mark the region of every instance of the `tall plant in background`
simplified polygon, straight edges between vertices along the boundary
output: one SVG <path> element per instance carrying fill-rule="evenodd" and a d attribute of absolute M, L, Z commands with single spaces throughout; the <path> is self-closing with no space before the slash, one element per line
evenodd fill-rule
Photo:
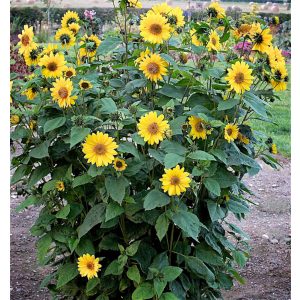
<path fill-rule="evenodd" d="M 74 12 L 67 12 L 55 36 L 60 45 L 37 46 L 31 27 L 26 27 L 19 36 L 20 52 L 34 72 L 25 80 L 11 81 L 12 95 L 11 117 L 12 129 L 12 146 L 20 149 L 12 159 L 12 166 L 16 168 L 11 184 L 21 183 L 19 193 L 27 197 L 17 210 L 34 205 L 42 207 L 39 215 L 30 233 L 38 237 L 37 250 L 39 263 L 53 267 L 41 286 L 47 286 L 53 295 L 64 295 L 74 299 L 164 299 L 215 299 L 221 296 L 221 289 L 231 289 L 234 279 L 244 283 L 235 266 L 243 267 L 248 257 L 247 234 L 226 219 L 231 212 L 239 221 L 246 216 L 251 202 L 247 197 L 251 192 L 242 181 L 245 174 L 255 175 L 261 169 L 255 158 L 260 157 L 274 168 L 278 165 L 271 153 L 277 153 L 276 145 L 251 129 L 249 121 L 255 119 L 271 121 L 268 105 L 275 97 L 273 90 L 284 90 L 288 79 L 284 60 L 279 49 L 272 46 L 272 35 L 262 20 L 236 24 L 216 2 L 207 9 L 207 22 L 186 23 L 180 8 L 173 8 L 165 3 L 156 5 L 139 19 L 139 32 L 133 31 L 132 9 L 141 5 L 137 0 L 121 0 L 119 6 L 115 5 L 116 19 L 120 36 L 113 36 L 101 41 Z"/>

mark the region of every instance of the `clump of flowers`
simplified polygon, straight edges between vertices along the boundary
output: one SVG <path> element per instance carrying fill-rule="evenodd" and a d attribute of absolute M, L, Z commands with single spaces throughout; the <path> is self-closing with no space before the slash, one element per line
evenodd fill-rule
<path fill-rule="evenodd" d="M 285 59 L 281 51 L 272 43 L 273 38 L 268 27 L 248 20 L 237 23 L 227 16 L 219 3 L 211 3 L 206 11 L 207 19 L 197 23 L 185 20 L 182 9 L 164 3 L 156 5 L 140 18 L 139 32 L 131 31 L 132 11 L 141 5 L 139 1 L 121 0 L 116 7 L 118 29 L 119 33 L 100 37 L 95 29 L 95 14 L 91 11 L 85 11 L 85 18 L 81 20 L 76 12 L 67 11 L 55 35 L 58 44 L 39 45 L 35 40 L 33 28 L 26 26 L 19 36 L 19 49 L 32 73 L 23 80 L 11 80 L 11 132 L 12 149 L 15 143 L 22 145 L 22 152 L 12 158 L 12 166 L 16 169 L 11 179 L 12 185 L 21 181 L 28 196 L 18 209 L 23 209 L 33 205 L 43 207 L 30 232 L 38 238 L 37 254 L 40 265 L 51 266 L 51 273 L 44 282 L 54 296 L 77 299 L 216 299 L 221 297 L 221 290 L 232 288 L 234 280 L 242 281 L 237 269 L 244 266 L 249 256 L 248 236 L 226 218 L 231 213 L 240 221 L 249 211 L 251 203 L 248 199 L 249 188 L 243 182 L 244 175 L 258 173 L 261 167 L 255 160 L 258 156 L 273 167 L 277 166 L 275 155 L 279 151 L 272 139 L 264 140 L 252 129 L 251 120 L 272 121 L 266 104 L 279 97 L 273 92 L 287 89 L 288 75 Z"/>

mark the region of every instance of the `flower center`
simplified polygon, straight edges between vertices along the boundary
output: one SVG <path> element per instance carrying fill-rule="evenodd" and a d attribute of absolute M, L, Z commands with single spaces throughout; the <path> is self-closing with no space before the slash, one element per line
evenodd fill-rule
<path fill-rule="evenodd" d="M 237 84 L 240 84 L 244 82 L 244 74 L 240 72 L 238 73 L 237 73 L 234 79 Z"/>
<path fill-rule="evenodd" d="M 90 270 L 94 270 L 94 263 L 92 262 L 88 262 L 87 264 L 87 268 Z"/>
<path fill-rule="evenodd" d="M 83 82 L 81 85 L 81 86 L 83 89 L 87 89 L 89 86 L 90 85 L 86 82 Z"/>
<path fill-rule="evenodd" d="M 230 137 L 232 134 L 232 129 L 230 128 L 228 130 L 227 128 L 227 133 Z"/>
<path fill-rule="evenodd" d="M 202 132 L 204 129 L 203 125 L 201 121 L 200 121 L 198 122 L 197 122 L 195 126 L 195 130 L 198 132 Z"/>
<path fill-rule="evenodd" d="M 63 87 L 59 89 L 58 93 L 60 97 L 64 99 L 68 97 L 68 92 L 67 88 Z"/>
<path fill-rule="evenodd" d="M 148 126 L 148 130 L 150 134 L 157 134 L 159 130 L 159 127 L 157 123 L 155 122 L 152 123 Z"/>
<path fill-rule="evenodd" d="M 67 20 L 67 25 L 69 25 L 73 23 L 76 23 L 77 20 L 74 18 L 72 17 Z"/>
<path fill-rule="evenodd" d="M 73 72 L 69 70 L 69 71 L 66 72 L 66 77 L 68 77 L 68 78 L 72 76 L 73 76 Z"/>
<path fill-rule="evenodd" d="M 53 72 L 57 70 L 58 68 L 57 63 L 55 62 L 50 62 L 47 67 L 49 71 L 52 71 Z"/>
<path fill-rule="evenodd" d="M 159 65 L 156 63 L 152 62 L 147 65 L 147 69 L 149 73 L 154 75 L 159 73 Z"/>
<path fill-rule="evenodd" d="M 180 183 L 180 179 L 176 176 L 171 177 L 171 180 L 170 181 L 171 185 L 178 185 Z"/>
<path fill-rule="evenodd" d="M 121 161 L 117 161 L 116 163 L 116 167 L 119 168 L 120 168 L 124 165 L 123 164 Z"/>
<path fill-rule="evenodd" d="M 68 44 L 70 42 L 71 38 L 69 35 L 65 34 L 64 34 L 60 36 L 60 40 L 62 44 Z"/>
<path fill-rule="evenodd" d="M 94 152 L 99 155 L 102 155 L 106 153 L 106 146 L 102 144 L 97 144 L 94 148 Z"/>
<path fill-rule="evenodd" d="M 263 36 L 260 34 L 256 34 L 255 37 L 255 41 L 257 44 L 261 44 L 263 41 Z"/>
<path fill-rule="evenodd" d="M 25 46 L 27 46 L 29 43 L 30 39 L 28 35 L 23 35 L 21 39 L 21 43 Z"/>
<path fill-rule="evenodd" d="M 216 45 L 216 39 L 213 37 L 211 40 L 212 44 L 215 45 Z"/>
<path fill-rule="evenodd" d="M 162 26 L 159 24 L 152 24 L 150 27 L 150 32 L 155 35 L 158 35 L 162 33 Z"/>

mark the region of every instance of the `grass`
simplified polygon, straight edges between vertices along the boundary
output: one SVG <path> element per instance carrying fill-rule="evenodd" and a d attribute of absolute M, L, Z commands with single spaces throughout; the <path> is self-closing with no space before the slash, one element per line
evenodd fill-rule
<path fill-rule="evenodd" d="M 273 115 L 273 119 L 276 124 L 274 124 L 258 121 L 252 122 L 253 129 L 265 133 L 268 137 L 272 137 L 273 141 L 277 146 L 279 153 L 286 157 L 290 157 L 291 153 L 291 91 L 291 84 L 289 80 L 287 91 L 279 92 L 275 93 L 282 99 L 278 100 L 276 99 L 271 105 L 270 111 Z M 287 65 L 290 79 L 291 69 L 290 65 Z"/>

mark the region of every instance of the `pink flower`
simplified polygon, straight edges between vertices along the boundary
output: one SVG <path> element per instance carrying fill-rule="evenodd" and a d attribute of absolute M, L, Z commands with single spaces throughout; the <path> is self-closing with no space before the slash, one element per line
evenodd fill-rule
<path fill-rule="evenodd" d="M 84 13 L 85 18 L 90 20 L 94 20 L 93 19 L 96 14 L 95 10 L 85 10 Z"/>
<path fill-rule="evenodd" d="M 243 42 L 241 42 L 237 43 L 234 47 L 235 50 L 241 52 L 249 52 L 247 53 L 251 52 L 252 47 L 252 43 L 247 41 Z"/>

